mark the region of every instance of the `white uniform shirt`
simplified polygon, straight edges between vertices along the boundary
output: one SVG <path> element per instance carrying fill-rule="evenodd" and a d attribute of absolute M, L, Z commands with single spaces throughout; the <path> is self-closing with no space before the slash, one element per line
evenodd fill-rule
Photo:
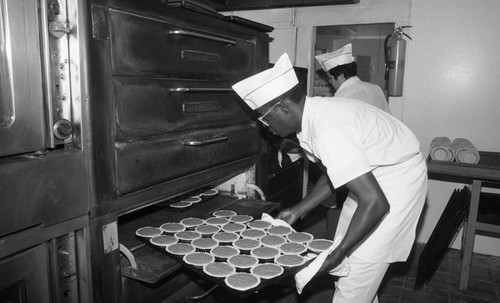
<path fill-rule="evenodd" d="M 357 257 L 372 262 L 393 262 L 406 260 L 414 241 L 416 224 L 424 203 L 427 187 L 427 174 L 425 162 L 419 150 L 419 142 L 412 132 L 401 121 L 382 111 L 359 100 L 342 98 L 307 97 L 302 118 L 302 130 L 297 136 L 301 145 L 313 162 L 316 158 L 321 160 L 333 185 L 337 188 L 362 175 L 371 171 L 379 183 L 390 204 L 390 210 L 376 230 L 353 252 Z M 337 234 L 345 235 L 353 214 L 357 206 L 356 197 L 351 193 L 345 202 L 337 230 Z"/>
<path fill-rule="evenodd" d="M 384 94 L 381 88 L 377 85 L 367 82 L 362 81 L 356 76 L 355 76 L 348 79 L 343 82 L 335 93 L 334 97 L 339 98 L 349 98 L 358 99 L 374 106 L 388 113 L 391 113 L 389 107 L 388 103 Z"/>

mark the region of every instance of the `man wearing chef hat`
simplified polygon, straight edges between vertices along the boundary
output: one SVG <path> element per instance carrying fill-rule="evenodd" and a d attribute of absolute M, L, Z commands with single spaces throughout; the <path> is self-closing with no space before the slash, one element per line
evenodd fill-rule
<path fill-rule="evenodd" d="M 335 90 L 335 97 L 341 97 L 358 99 L 377 107 L 384 111 L 391 113 L 385 96 L 381 88 L 377 85 L 368 82 L 362 81 L 357 76 L 357 65 L 352 54 L 352 44 L 348 44 L 339 49 L 329 53 L 317 55 L 315 58 L 321 66 L 324 71 L 329 75 L 330 81 Z"/>
<path fill-rule="evenodd" d="M 352 98 L 360 100 L 372 105 L 388 113 L 391 113 L 385 96 L 381 88 L 377 85 L 368 82 L 362 81 L 357 76 L 357 65 L 353 56 L 352 49 L 352 45 L 350 43 L 332 52 L 314 56 L 329 77 L 331 84 L 335 90 L 335 97 Z M 340 207 L 337 203 L 342 203 L 344 199 L 342 195 L 335 195 L 322 204 L 328 208 L 327 215 L 327 226 L 331 232 L 327 234 L 327 238 L 332 238 L 338 220 Z M 342 191 L 340 193 L 345 194 Z"/>
<path fill-rule="evenodd" d="M 333 302 L 377 302 L 377 290 L 390 263 L 406 261 L 414 241 L 417 222 L 424 204 L 427 188 L 427 171 L 425 161 L 419 149 L 419 142 L 412 132 L 400 121 L 385 112 L 356 99 L 319 97 L 306 97 L 299 83 L 286 52 L 277 61 L 273 67 L 236 83 L 233 88 L 251 109 L 259 114 L 258 120 L 268 127 L 274 133 L 284 137 L 296 131 L 301 146 L 312 161 L 321 160 L 327 171 L 316 183 L 312 191 L 295 206 L 281 211 L 277 217 L 291 224 L 320 204 L 332 194 L 329 179 L 335 188 L 345 185 L 351 192 L 344 204 L 337 229 L 337 235 L 342 237 L 340 244 L 329 254 L 318 273 L 328 272 L 344 261 L 349 265 L 350 271 L 348 275 L 337 280 Z"/>

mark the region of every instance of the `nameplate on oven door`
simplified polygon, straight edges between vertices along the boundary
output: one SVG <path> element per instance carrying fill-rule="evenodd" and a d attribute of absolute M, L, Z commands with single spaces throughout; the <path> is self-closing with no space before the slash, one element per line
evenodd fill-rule
<path fill-rule="evenodd" d="M 108 23 L 109 25 L 108 16 L 108 9 L 105 7 L 91 4 L 92 27 L 92 34 L 94 39 L 109 40 L 109 32 Z"/>
<path fill-rule="evenodd" d="M 196 61 L 203 62 L 216 63 L 220 62 L 221 58 L 220 54 L 203 52 L 188 50 L 182 50 L 181 53 L 181 57 L 183 60 L 190 61 Z"/>
<path fill-rule="evenodd" d="M 219 111 L 223 108 L 222 107 L 221 103 L 217 101 L 213 101 L 209 102 L 189 102 L 183 103 L 183 112 L 188 113 L 193 113 L 210 112 Z"/>

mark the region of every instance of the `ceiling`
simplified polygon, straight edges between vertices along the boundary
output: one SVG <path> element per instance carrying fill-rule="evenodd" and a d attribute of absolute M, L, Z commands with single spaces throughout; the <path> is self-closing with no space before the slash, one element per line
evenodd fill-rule
<path fill-rule="evenodd" d="M 394 23 L 380 23 L 378 24 L 365 24 L 343 25 L 318 26 L 316 30 L 317 35 L 335 36 L 338 39 L 374 39 L 382 37 L 385 38 L 388 33 L 392 33 L 394 29 Z"/>
<path fill-rule="evenodd" d="M 251 10 L 275 8 L 290 7 L 317 6 L 326 5 L 334 5 L 357 4 L 361 0 L 189 0 L 183 1 L 167 0 L 167 2 L 188 2 L 196 5 L 196 4 L 213 9 L 217 11 Z"/>

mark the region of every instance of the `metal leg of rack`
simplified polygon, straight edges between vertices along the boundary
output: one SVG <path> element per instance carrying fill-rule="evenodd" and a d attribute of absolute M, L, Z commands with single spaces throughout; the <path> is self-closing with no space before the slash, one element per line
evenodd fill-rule
<path fill-rule="evenodd" d="M 465 226 L 464 231 L 465 236 L 463 238 L 464 240 L 462 244 L 462 261 L 460 278 L 459 289 L 463 290 L 467 289 L 472 259 L 476 228 L 479 204 L 480 195 L 482 186 L 482 181 L 478 180 L 473 180 L 472 184 L 471 193 L 471 198 L 467 223 Z"/>

